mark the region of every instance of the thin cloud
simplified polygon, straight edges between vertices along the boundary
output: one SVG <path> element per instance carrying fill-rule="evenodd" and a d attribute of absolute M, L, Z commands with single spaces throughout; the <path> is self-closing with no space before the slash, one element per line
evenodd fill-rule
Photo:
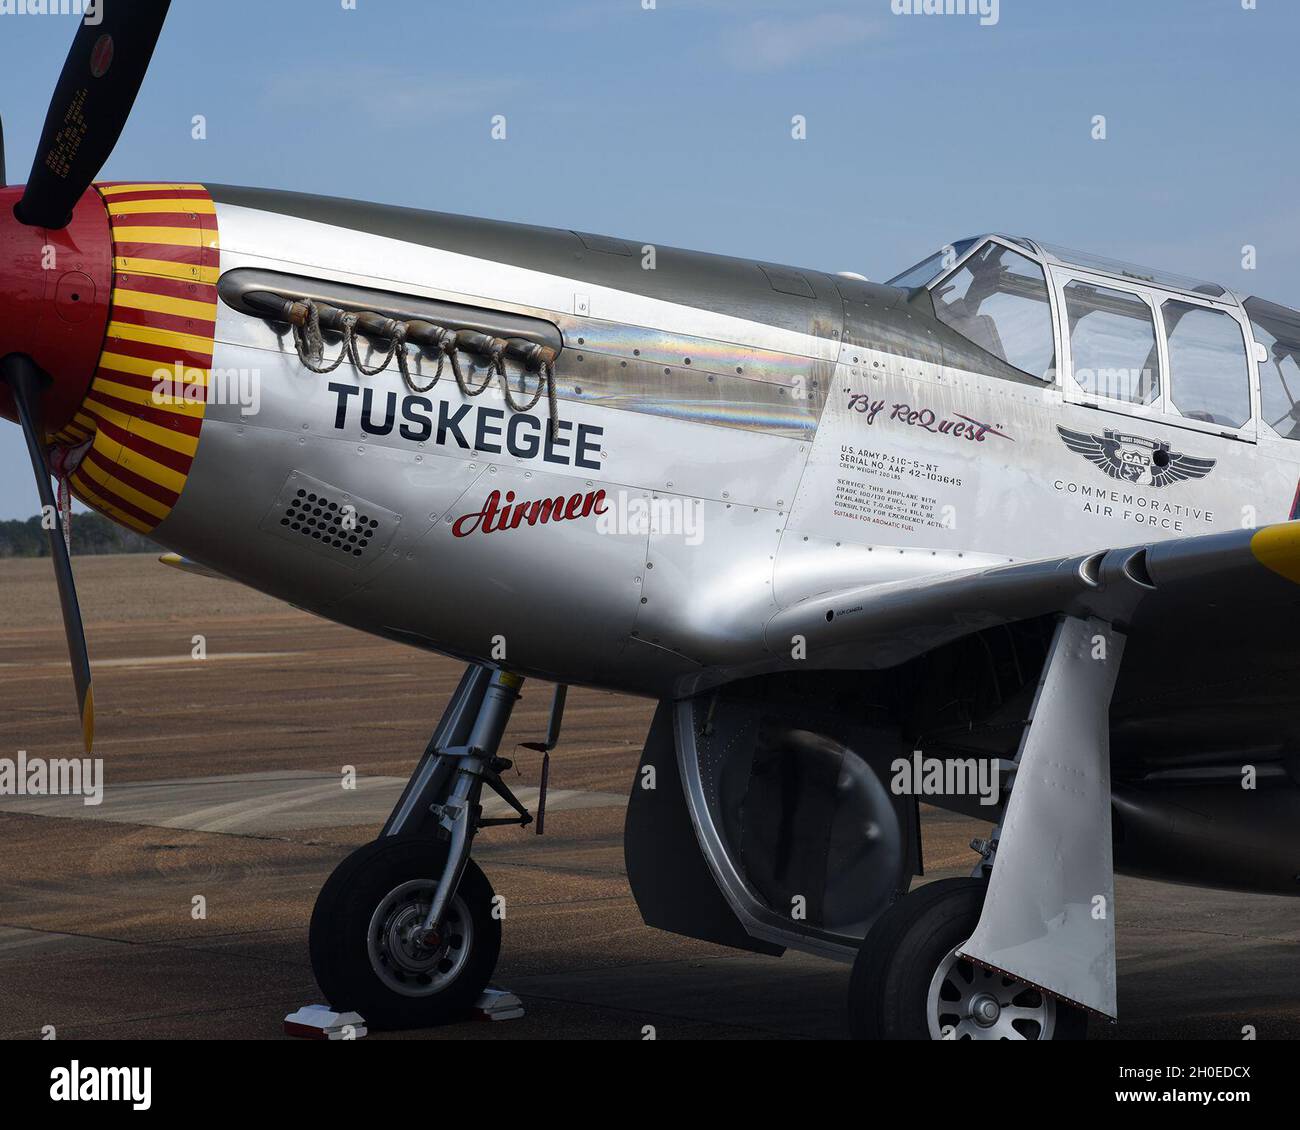
<path fill-rule="evenodd" d="M 390 66 L 355 65 L 318 70 L 306 68 L 278 75 L 266 85 L 266 100 L 284 109 L 321 111 L 324 107 L 347 105 L 379 127 L 409 127 L 463 114 L 508 112 L 511 101 L 523 84 L 511 76 L 432 74 L 418 72 L 394 73 Z"/>
<path fill-rule="evenodd" d="M 805 17 L 767 18 L 754 21 L 728 34 L 724 46 L 725 56 L 734 67 L 744 70 L 778 70 L 798 65 L 813 58 L 860 44 L 880 34 L 880 27 L 874 19 L 849 12 L 827 12 Z"/>

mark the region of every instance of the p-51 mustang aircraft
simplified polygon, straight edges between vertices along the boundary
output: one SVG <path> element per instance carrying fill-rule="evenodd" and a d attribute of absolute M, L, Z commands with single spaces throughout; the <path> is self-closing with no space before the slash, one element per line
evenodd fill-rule
<path fill-rule="evenodd" d="M 138 0 L 77 31 L 26 186 L 0 192 L 0 412 L 22 424 L 46 513 L 58 513 L 51 473 L 89 506 L 172 549 L 176 565 L 228 577 L 345 625 L 466 661 L 466 672 L 381 835 L 343 861 L 322 890 L 309 930 L 313 969 L 330 1002 L 382 1027 L 436 1024 L 471 1004 L 494 971 L 502 936 L 490 884 L 470 857 L 486 785 L 531 819 L 501 780 L 500 738 L 525 676 L 654 697 L 659 703 L 626 817 L 627 876 L 647 924 L 726 945 L 776 954 L 789 947 L 855 963 L 848 1010 L 859 1037 L 1057 1040 L 1081 1036 L 1088 1013 L 1116 1017 L 1114 871 L 1248 891 L 1296 894 L 1300 862 L 1296 630 L 1300 627 L 1300 312 L 1214 286 L 996 234 L 959 241 L 888 283 L 552 230 L 285 192 L 181 183 L 91 183 L 124 126 L 169 5 Z M 921 799 L 993 823 L 967 878 L 908 888 L 921 870 Z M 87 745 L 94 726 L 90 674 L 61 519 L 49 533 Z M 953 770 L 975 765 L 997 784 L 980 797 Z"/>

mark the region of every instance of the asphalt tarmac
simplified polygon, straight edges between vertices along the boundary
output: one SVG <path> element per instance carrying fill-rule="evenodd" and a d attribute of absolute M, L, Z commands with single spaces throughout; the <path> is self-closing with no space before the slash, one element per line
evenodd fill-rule
<path fill-rule="evenodd" d="M 76 559 L 95 677 L 97 755 L 105 760 L 104 803 L 86 807 L 80 799 L 0 796 L 0 1038 L 37 1039 L 52 1026 L 60 1039 L 280 1038 L 284 1015 L 319 999 L 307 958 L 307 925 L 317 891 L 339 859 L 378 831 L 460 673 L 456 665 L 315 619 L 232 584 L 177 573 L 144 556 Z M 800 955 L 756 957 L 644 927 L 626 884 L 621 847 L 623 811 L 654 704 L 619 695 L 571 691 L 560 749 L 553 755 L 545 836 L 511 827 L 484 831 L 474 854 L 507 905 L 498 983 L 524 998 L 526 1017 L 499 1023 L 469 1023 L 369 1039 L 641 1039 L 648 1024 L 659 1038 L 844 1038 L 848 967 Z M 1300 1037 L 1300 901 L 1202 890 L 1121 878 L 1117 890 L 1120 1022 L 1092 1027 L 1095 1038 L 1178 1039 Z M 3 561 L 0 578 L 0 758 L 78 756 L 78 726 L 49 562 Z M 933 812 L 925 821 L 926 879 L 968 873 L 974 858 L 966 845 L 985 826 Z M 528 684 L 502 749 L 544 736 L 551 687 Z M 539 754 L 514 748 L 521 797 L 538 784 Z"/>

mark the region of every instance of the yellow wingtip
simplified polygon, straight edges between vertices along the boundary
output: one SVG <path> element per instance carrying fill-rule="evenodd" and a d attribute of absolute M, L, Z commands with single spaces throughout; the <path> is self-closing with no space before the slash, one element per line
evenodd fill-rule
<path fill-rule="evenodd" d="M 1252 536 L 1250 545 L 1252 553 L 1259 562 L 1272 571 L 1295 583 L 1300 584 L 1300 520 L 1269 526 L 1259 530 Z"/>

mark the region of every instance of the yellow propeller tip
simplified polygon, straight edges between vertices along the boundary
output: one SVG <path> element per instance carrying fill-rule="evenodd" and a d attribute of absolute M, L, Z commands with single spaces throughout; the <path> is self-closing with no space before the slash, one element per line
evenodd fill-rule
<path fill-rule="evenodd" d="M 87 754 L 92 753 L 94 733 L 94 716 L 93 689 L 88 686 L 82 706 L 81 715 L 84 747 Z"/>

